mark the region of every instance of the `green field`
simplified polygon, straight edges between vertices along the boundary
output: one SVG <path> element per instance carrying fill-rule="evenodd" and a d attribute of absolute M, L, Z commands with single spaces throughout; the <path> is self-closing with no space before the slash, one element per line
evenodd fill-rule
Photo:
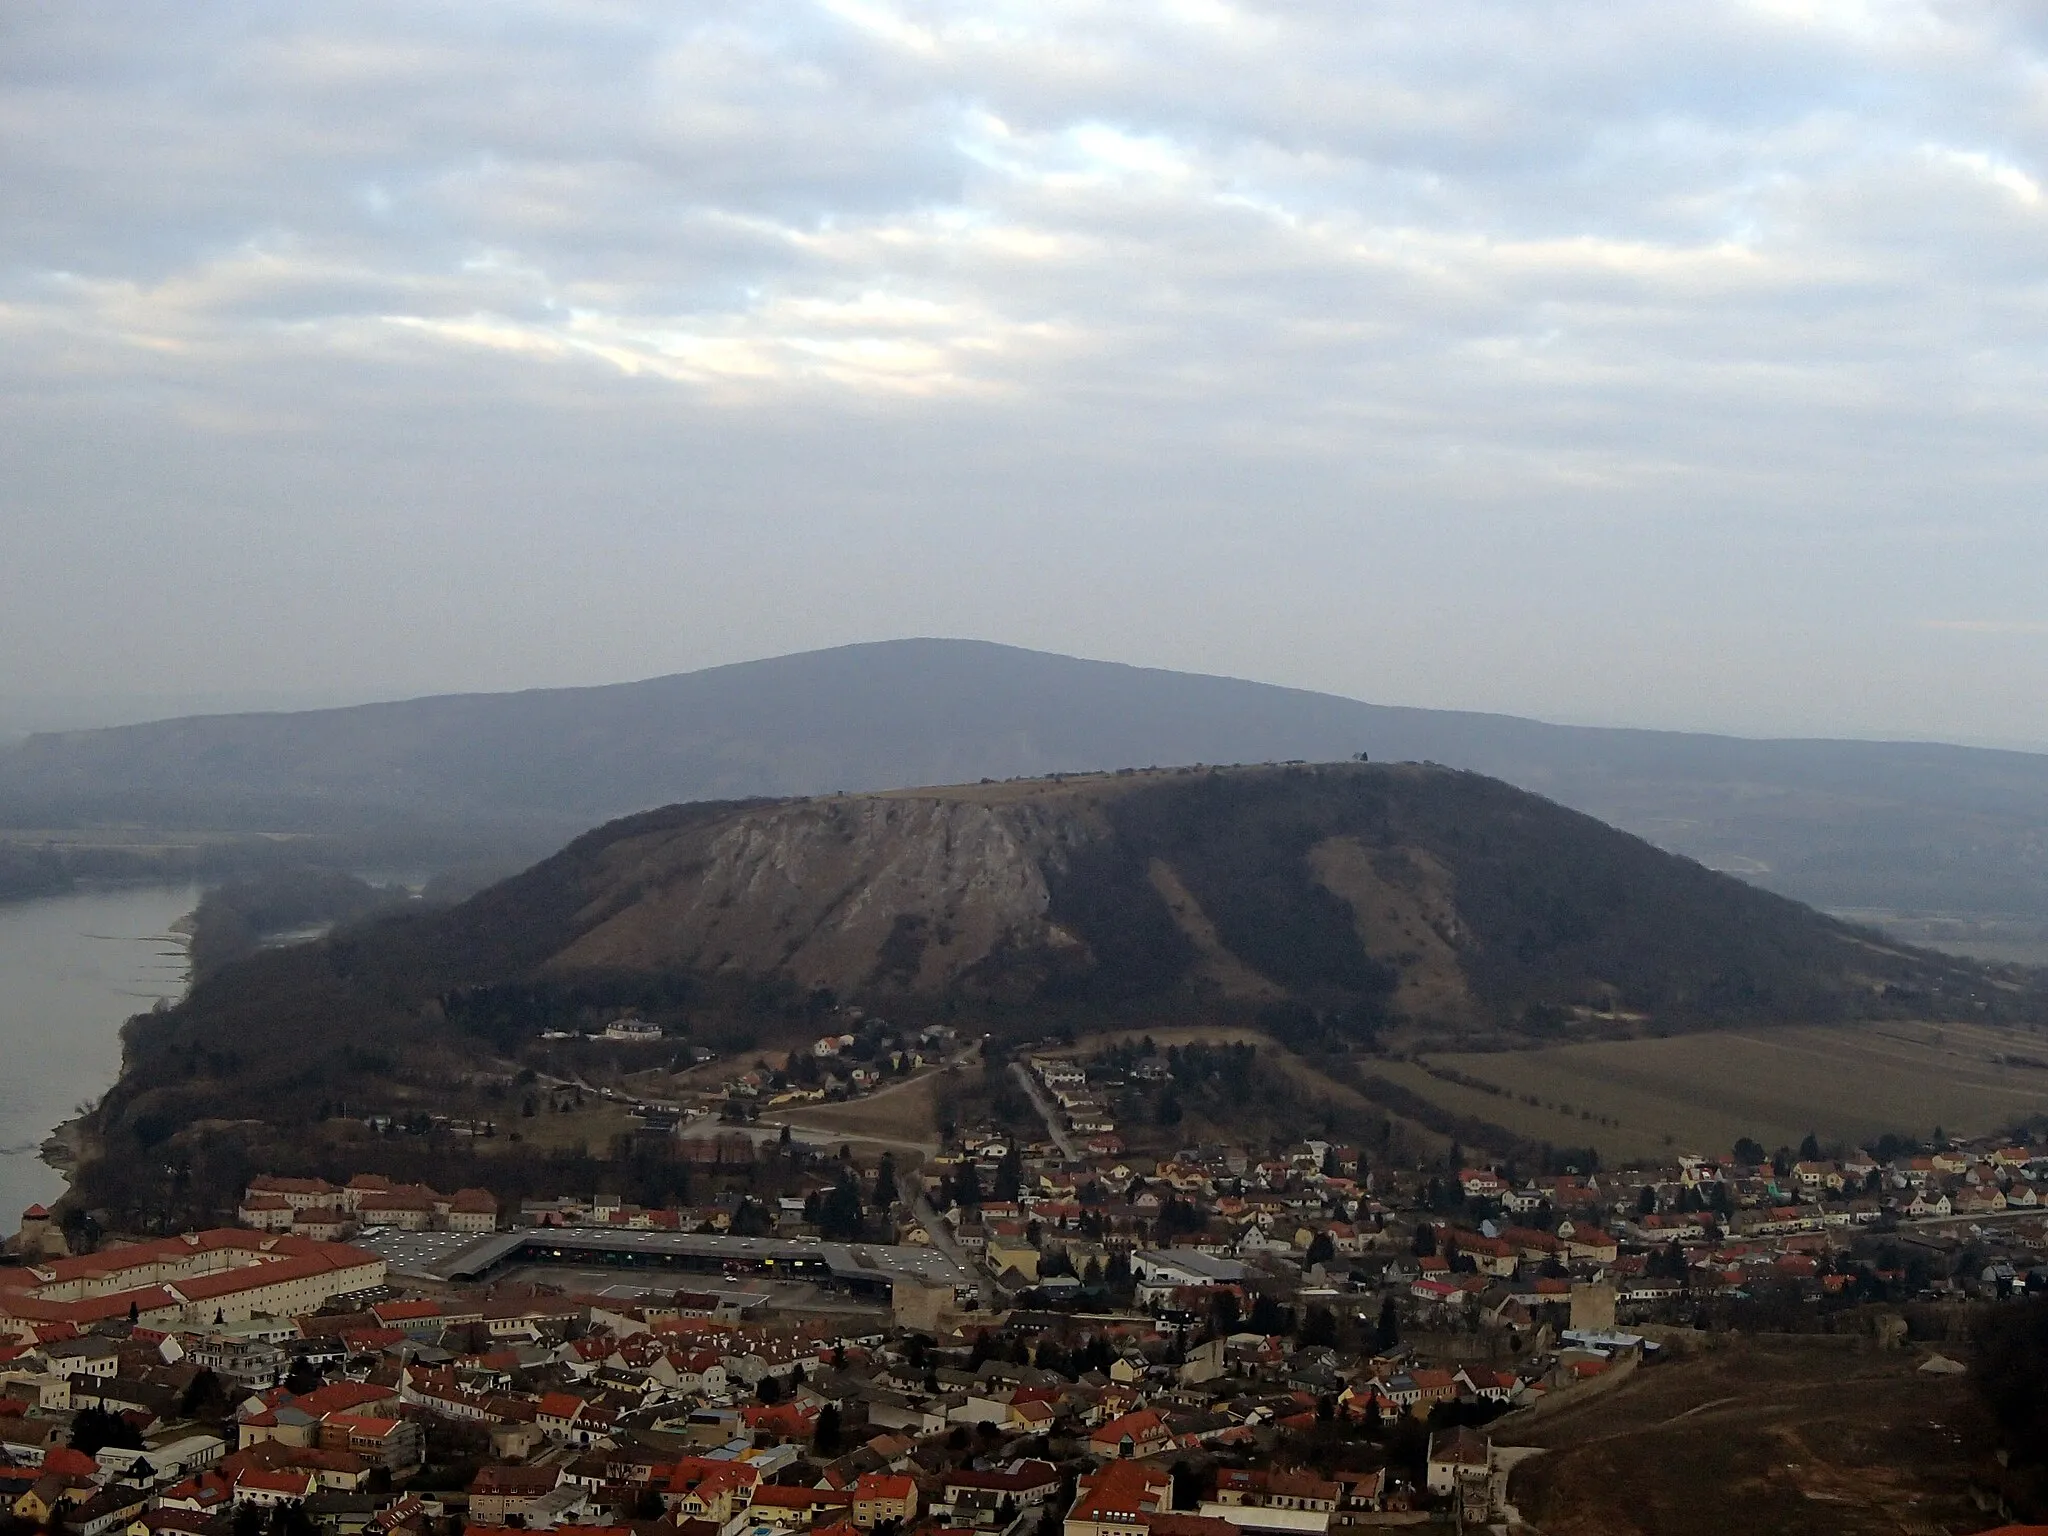
<path fill-rule="evenodd" d="M 1607 1161 L 1667 1156 L 1676 1151 L 1725 1152 L 1739 1136 L 1752 1136 L 1767 1146 L 1794 1145 L 1810 1130 L 1826 1142 L 1858 1143 L 1888 1131 L 1925 1136 L 1938 1125 L 1952 1134 L 1987 1133 L 2048 1112 L 2048 1067 L 2017 1064 L 2014 1056 L 2048 1062 L 2048 1037 L 1968 1025 L 1883 1024 L 1712 1032 L 1670 1038 L 1567 1046 L 1534 1051 L 1433 1056 L 1419 1062 L 1374 1062 L 1371 1070 L 1456 1113 L 1480 1118 L 1532 1139 L 1559 1145 L 1595 1146 Z M 1501 1092 L 1444 1081 L 1426 1068 L 1448 1069 Z"/>

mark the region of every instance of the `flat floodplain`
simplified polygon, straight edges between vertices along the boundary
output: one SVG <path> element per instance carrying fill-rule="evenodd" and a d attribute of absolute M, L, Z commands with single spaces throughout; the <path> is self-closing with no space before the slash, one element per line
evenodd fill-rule
<path fill-rule="evenodd" d="M 1721 1152 L 1746 1135 L 1768 1146 L 1795 1145 L 1810 1130 L 1825 1141 L 1862 1142 L 1887 1132 L 1925 1136 L 1938 1126 L 1950 1134 L 1988 1133 L 2048 1112 L 2048 1036 L 1986 1026 L 1887 1022 L 1825 1027 L 1763 1027 L 1512 1052 L 1432 1055 L 1413 1062 L 1374 1062 L 1369 1069 L 1458 1114 L 1475 1116 L 1534 1140 L 1561 1146 L 1595 1146 L 1608 1161 L 1686 1151 Z M 1432 1068 L 1493 1087 L 1497 1093 L 1433 1075 Z"/>

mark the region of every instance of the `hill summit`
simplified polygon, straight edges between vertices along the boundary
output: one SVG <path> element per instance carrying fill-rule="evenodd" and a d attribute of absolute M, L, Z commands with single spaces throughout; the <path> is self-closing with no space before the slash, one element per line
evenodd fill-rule
<path fill-rule="evenodd" d="M 1349 763 L 1138 771 L 808 799 L 727 808 L 679 807 L 612 824 L 478 903 L 462 923 L 564 882 L 580 899 L 536 963 L 548 975 L 675 971 L 709 977 L 775 978 L 842 997 L 1131 1010 L 1302 1007 L 1367 1024 L 1511 1029 L 1590 1009 L 1684 1028 L 1740 1017 L 1844 1017 L 1969 970 L 1882 945 L 1841 924 L 1495 780 L 1432 766 Z"/>
<path fill-rule="evenodd" d="M 541 1028 L 622 998 L 669 1010 L 678 1027 L 742 1015 L 765 1027 L 828 1001 L 976 1016 L 1001 1032 L 1128 1022 L 1275 1019 L 1361 1041 L 1397 1029 L 1461 1036 L 1657 1030 L 2010 1007 L 2017 991 L 1978 966 L 1902 949 L 1496 780 L 1430 765 L 1345 763 L 1153 770 L 779 801 L 679 805 L 614 822 L 459 907 L 372 922 L 318 944 L 261 955 L 202 981 L 180 1007 L 138 1022 L 130 1042 L 137 1063 L 162 1049 L 244 1050 L 259 1040 L 281 1075 L 379 1038 L 404 1048 L 474 1037 L 509 1051 Z"/>

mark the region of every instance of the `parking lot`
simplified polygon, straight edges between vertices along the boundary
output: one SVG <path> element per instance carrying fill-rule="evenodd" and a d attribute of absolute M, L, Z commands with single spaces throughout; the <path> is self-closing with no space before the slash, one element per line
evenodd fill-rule
<path fill-rule="evenodd" d="M 439 1280 L 429 1266 L 481 1241 L 476 1233 L 408 1232 L 392 1228 L 372 1228 L 353 1239 L 353 1245 L 369 1251 L 386 1260 L 393 1278 Z"/>
<path fill-rule="evenodd" d="M 753 1274 L 727 1284 L 714 1277 L 681 1275 L 639 1278 L 623 1277 L 618 1269 L 554 1264 L 517 1266 L 503 1275 L 505 1282 L 556 1287 L 571 1294 L 592 1296 L 623 1305 L 649 1298 L 666 1298 L 680 1291 L 720 1292 L 735 1291 L 767 1295 L 770 1311 L 888 1318 L 890 1309 L 885 1304 L 849 1295 L 825 1292 L 812 1284 L 769 1281 Z"/>

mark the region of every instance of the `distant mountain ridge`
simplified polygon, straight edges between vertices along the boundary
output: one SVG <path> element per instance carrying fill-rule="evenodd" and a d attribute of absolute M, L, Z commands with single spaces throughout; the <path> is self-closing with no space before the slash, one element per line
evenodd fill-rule
<path fill-rule="evenodd" d="M 856 645 L 605 687 L 451 696 L 301 713 L 199 717 L 103 730 L 39 735 L 0 755 L 0 824 L 34 827 L 103 820 L 274 830 L 347 828 L 369 821 L 476 827 L 517 855 L 535 854 L 601 819 L 680 800 L 799 795 L 1173 763 L 1228 763 L 1353 757 L 1438 762 L 1499 777 L 1815 904 L 2048 916 L 2048 755 L 1903 742 L 1783 741 L 1552 725 L 1513 717 L 1383 706 L 1272 685 L 1059 656 L 975 641 L 925 639 Z"/>

